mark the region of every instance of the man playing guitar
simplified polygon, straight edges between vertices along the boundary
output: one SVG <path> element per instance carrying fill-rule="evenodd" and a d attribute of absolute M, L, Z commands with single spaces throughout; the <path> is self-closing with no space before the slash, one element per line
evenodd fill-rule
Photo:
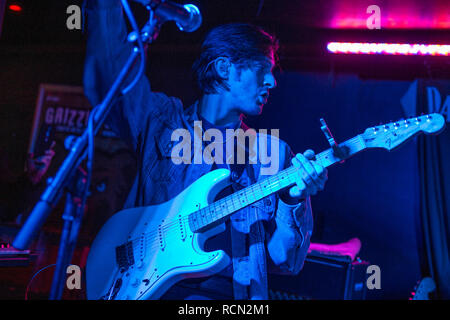
<path fill-rule="evenodd" d="M 260 174 L 264 163 L 234 163 L 225 161 L 231 156 L 226 151 L 224 160 L 217 163 L 174 163 L 172 158 L 173 142 L 171 138 L 174 130 L 181 128 L 190 132 L 193 138 L 198 133 L 194 127 L 194 122 L 202 121 L 203 128 L 214 128 L 224 132 L 228 129 L 248 129 L 242 121 L 242 115 L 259 115 L 269 96 L 269 91 L 277 85 L 272 71 L 275 66 L 278 43 L 274 36 L 253 25 L 233 23 L 216 27 L 208 33 L 202 45 L 201 53 L 193 67 L 202 94 L 193 105 L 185 109 L 180 100 L 151 90 L 149 80 L 143 75 L 129 93 L 121 97 L 111 111 L 107 123 L 135 151 L 138 164 L 138 172 L 125 206 L 129 208 L 160 204 L 173 198 L 198 179 L 213 169 L 226 168 L 232 172 L 232 189 L 236 191 L 265 177 Z M 279 146 L 277 152 L 279 167 L 277 172 L 293 165 L 298 169 L 295 185 L 267 197 L 234 213 L 226 224 L 226 231 L 211 239 L 206 247 L 211 248 L 220 247 L 231 256 L 231 263 L 216 275 L 196 280 L 184 280 L 170 289 L 161 298 L 191 299 L 194 293 L 182 285 L 184 281 L 201 288 L 210 288 L 210 295 L 204 294 L 201 298 L 248 299 L 268 299 L 267 271 L 271 270 L 296 274 L 301 270 L 309 245 L 313 225 L 310 197 L 323 189 L 327 178 L 327 170 L 314 160 L 315 155 L 311 150 L 294 156 L 285 142 L 278 140 Z M 84 80 L 85 92 L 93 106 L 98 104 L 109 88 L 132 50 L 132 46 L 126 41 L 127 31 L 119 0 L 91 0 L 87 2 L 87 15 L 88 38 Z M 257 134 L 256 140 L 265 139 L 273 142 L 276 138 Z M 237 149 L 247 150 L 252 148 L 238 143 Z M 202 140 L 202 151 L 208 143 Z"/>

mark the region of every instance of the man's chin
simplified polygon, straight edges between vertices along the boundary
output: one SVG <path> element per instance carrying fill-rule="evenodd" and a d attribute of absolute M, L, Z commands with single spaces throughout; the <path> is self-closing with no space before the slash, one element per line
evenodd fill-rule
<path fill-rule="evenodd" d="M 254 108 L 245 110 L 245 112 L 241 112 L 247 116 L 257 116 L 261 114 L 263 110 L 263 104 L 259 105 L 256 105 Z"/>
<path fill-rule="evenodd" d="M 261 105 L 257 105 L 253 111 L 252 109 L 252 114 L 250 115 L 260 115 L 262 113 L 264 105 L 262 103 Z"/>
<path fill-rule="evenodd" d="M 258 115 L 262 114 L 263 110 L 264 104 L 262 104 L 258 106 L 258 108 L 257 115 Z"/>

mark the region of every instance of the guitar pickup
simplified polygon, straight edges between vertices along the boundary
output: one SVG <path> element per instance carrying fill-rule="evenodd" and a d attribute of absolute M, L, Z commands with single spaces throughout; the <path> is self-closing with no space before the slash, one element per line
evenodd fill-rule
<path fill-rule="evenodd" d="M 164 251 L 165 245 L 166 245 L 165 242 L 164 236 L 163 229 L 162 225 L 159 225 L 158 230 L 158 234 L 159 246 L 162 251 Z"/>
<path fill-rule="evenodd" d="M 128 242 L 120 246 L 116 247 L 116 263 L 118 264 L 119 268 L 119 269 L 126 270 L 131 266 L 134 264 L 134 258 L 132 242 Z"/>
<path fill-rule="evenodd" d="M 184 223 L 183 218 L 180 217 L 178 220 L 178 226 L 180 233 L 180 235 L 183 242 L 185 240 L 187 235 Z"/>

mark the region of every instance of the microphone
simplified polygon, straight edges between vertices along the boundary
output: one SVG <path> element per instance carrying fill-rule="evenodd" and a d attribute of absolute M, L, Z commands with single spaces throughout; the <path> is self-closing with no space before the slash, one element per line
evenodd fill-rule
<path fill-rule="evenodd" d="M 156 17 L 162 23 L 166 21 L 175 21 L 180 31 L 191 32 L 197 30 L 200 26 L 202 22 L 202 18 L 201 14 L 199 10 L 195 5 L 191 4 L 187 4 L 183 5 L 175 3 L 170 1 L 162 0 L 151 0 L 145 3 L 153 10 Z M 144 2 L 138 1 L 142 3 Z"/>

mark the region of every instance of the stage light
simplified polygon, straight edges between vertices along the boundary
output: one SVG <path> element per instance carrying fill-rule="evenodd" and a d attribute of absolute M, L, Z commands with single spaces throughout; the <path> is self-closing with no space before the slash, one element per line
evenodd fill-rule
<path fill-rule="evenodd" d="M 20 12 L 22 11 L 22 7 L 20 5 L 16 4 L 12 4 L 8 6 L 9 10 L 16 12 Z"/>
<path fill-rule="evenodd" d="M 444 56 L 450 56 L 450 45 L 436 44 L 411 44 L 389 43 L 360 43 L 338 42 L 328 42 L 327 47 L 328 51 L 338 54 L 376 54 L 399 55 L 421 55 Z"/>

